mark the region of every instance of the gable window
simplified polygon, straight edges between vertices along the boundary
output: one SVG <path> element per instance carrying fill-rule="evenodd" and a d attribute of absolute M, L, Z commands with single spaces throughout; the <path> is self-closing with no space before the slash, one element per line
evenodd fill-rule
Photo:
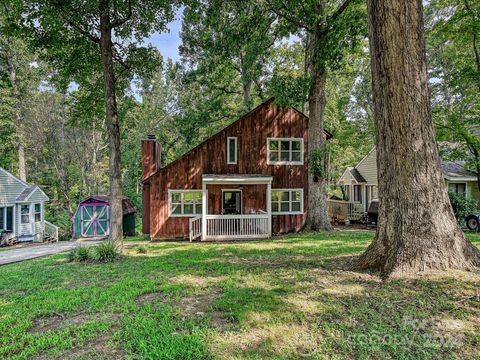
<path fill-rule="evenodd" d="M 202 194 L 201 190 L 169 190 L 169 216 L 177 217 L 186 216 L 194 216 L 202 213 Z"/>
<path fill-rule="evenodd" d="M 21 222 L 22 224 L 26 224 L 30 222 L 30 206 L 28 205 L 22 205 L 21 208 Z"/>
<path fill-rule="evenodd" d="M 276 189 L 272 190 L 271 197 L 271 206 L 273 214 L 303 214 L 303 189 Z"/>
<path fill-rule="evenodd" d="M 227 164 L 237 164 L 237 137 L 228 137 L 227 140 Z"/>
<path fill-rule="evenodd" d="M 449 183 L 448 186 L 448 190 L 457 194 L 464 196 L 466 195 L 466 183 Z"/>
<path fill-rule="evenodd" d="M 303 165 L 303 151 L 304 153 L 303 138 L 267 138 L 267 164 L 292 165 Z"/>
<path fill-rule="evenodd" d="M 35 204 L 34 211 L 34 216 L 35 222 L 40 222 L 41 220 L 41 204 Z"/>

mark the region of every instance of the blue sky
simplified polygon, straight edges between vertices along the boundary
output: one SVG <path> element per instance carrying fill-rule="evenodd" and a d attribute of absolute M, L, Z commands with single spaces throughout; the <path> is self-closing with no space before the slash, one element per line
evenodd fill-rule
<path fill-rule="evenodd" d="M 151 44 L 157 47 L 160 51 L 165 60 L 168 58 L 174 59 L 173 60 L 178 62 L 179 58 L 178 48 L 181 43 L 180 35 L 181 25 L 181 17 L 184 9 L 179 9 L 176 15 L 176 19 L 172 22 L 168 24 L 170 32 L 160 33 L 155 33 L 151 36 L 145 41 L 147 44 Z"/>

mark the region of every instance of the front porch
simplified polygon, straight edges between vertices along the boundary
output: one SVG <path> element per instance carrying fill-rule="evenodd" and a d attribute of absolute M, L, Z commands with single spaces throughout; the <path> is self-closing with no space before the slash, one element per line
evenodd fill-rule
<path fill-rule="evenodd" d="M 261 175 L 244 175 L 235 174 L 231 175 L 202 175 L 202 214 L 190 219 L 189 226 L 189 237 L 191 241 L 199 238 L 203 241 L 214 240 L 226 240 L 270 238 L 272 233 L 271 208 L 271 189 L 272 177 Z"/>

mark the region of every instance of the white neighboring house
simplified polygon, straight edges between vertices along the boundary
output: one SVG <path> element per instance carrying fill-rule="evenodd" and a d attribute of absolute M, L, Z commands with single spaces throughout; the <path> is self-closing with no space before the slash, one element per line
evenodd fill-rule
<path fill-rule="evenodd" d="M 377 167 L 376 164 L 376 148 L 374 147 L 356 166 L 347 168 L 336 184 L 342 187 L 344 194 L 344 199 L 353 205 L 349 211 L 349 220 L 358 220 L 364 212 L 366 212 L 372 200 L 378 197 Z M 465 197 L 480 200 L 480 193 L 477 186 L 477 175 L 465 170 L 461 162 L 442 161 L 442 169 L 445 181 L 449 191 L 464 195 Z"/>
<path fill-rule="evenodd" d="M 0 233 L 8 233 L 9 237 L 13 237 L 20 241 L 33 241 L 38 242 L 58 240 L 58 227 L 45 221 L 45 203 L 50 200 L 47 195 L 36 185 L 30 185 L 24 182 L 0 167 Z"/>

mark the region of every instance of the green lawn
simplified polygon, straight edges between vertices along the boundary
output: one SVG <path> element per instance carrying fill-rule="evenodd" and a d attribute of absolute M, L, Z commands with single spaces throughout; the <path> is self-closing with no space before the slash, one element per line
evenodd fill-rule
<path fill-rule="evenodd" d="M 480 357 L 480 298 L 480 274 L 453 272 L 441 276 L 433 274 L 414 280 L 399 280 L 383 282 L 374 274 L 348 271 L 348 262 L 366 247 L 373 237 L 372 233 L 352 232 L 339 232 L 334 234 L 290 236 L 269 241 L 230 243 L 150 243 L 138 241 L 126 241 L 127 255 L 118 262 L 104 265 L 67 263 L 62 255 L 0 267 L 0 358 L 17 359 L 29 358 L 42 359 L 90 358 L 95 359 L 210 359 L 438 359 L 459 358 L 472 359 Z M 142 255 L 136 250 L 140 244 L 146 244 L 148 251 Z M 480 236 L 469 235 L 470 239 L 480 246 Z"/>

